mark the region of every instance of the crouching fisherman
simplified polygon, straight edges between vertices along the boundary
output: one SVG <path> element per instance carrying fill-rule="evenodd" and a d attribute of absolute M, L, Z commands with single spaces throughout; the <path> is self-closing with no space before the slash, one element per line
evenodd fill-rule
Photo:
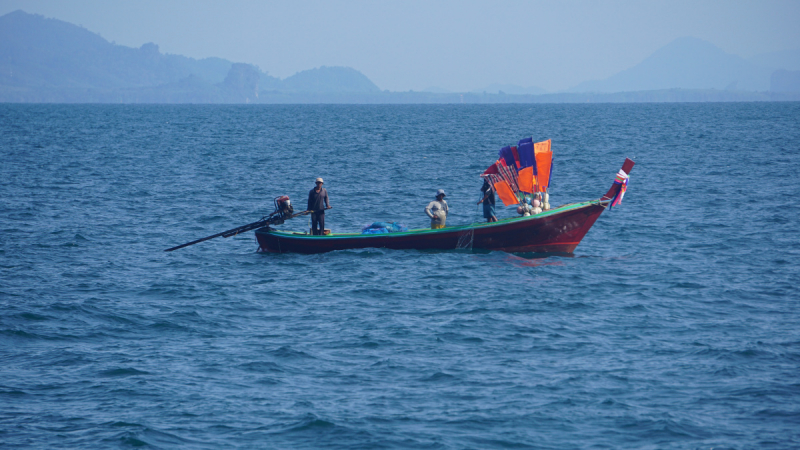
<path fill-rule="evenodd" d="M 425 209 L 425 213 L 431 218 L 431 228 L 436 229 L 445 228 L 446 218 L 448 214 L 448 207 L 447 202 L 443 199 L 446 195 L 443 189 L 439 189 L 436 194 L 436 200 L 429 203 Z"/>
<path fill-rule="evenodd" d="M 325 225 L 325 210 L 331 208 L 329 201 L 327 190 L 323 186 L 324 182 L 322 178 L 317 178 L 315 182 L 316 186 L 310 190 L 308 200 L 307 210 L 314 211 L 311 215 L 312 231 L 312 235 L 324 235 Z"/>

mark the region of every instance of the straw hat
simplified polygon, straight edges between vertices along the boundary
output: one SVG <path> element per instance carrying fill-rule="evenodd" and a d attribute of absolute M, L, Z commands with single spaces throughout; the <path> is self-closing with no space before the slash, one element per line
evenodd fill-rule
<path fill-rule="evenodd" d="M 315 183 L 324 183 L 323 178 L 319 177 L 317 179 L 316 177 Z"/>

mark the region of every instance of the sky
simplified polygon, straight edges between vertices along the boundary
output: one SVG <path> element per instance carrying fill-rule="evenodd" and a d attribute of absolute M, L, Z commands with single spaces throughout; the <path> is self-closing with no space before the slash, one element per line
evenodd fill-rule
<path fill-rule="evenodd" d="M 800 0 L 721 1 L 717 0 L 637 0 L 533 1 L 409 0 L 399 1 L 327 0 L 258 1 L 156 0 L 0 0 L 0 16 L 19 9 L 79 25 L 118 44 L 134 47 L 150 42 L 158 44 L 162 52 L 201 58 L 215 56 L 238 62 L 251 63 L 273 76 L 284 78 L 297 72 L 321 66 L 349 66 L 361 71 L 382 89 L 394 91 L 422 90 L 434 87 L 460 92 L 480 89 L 494 83 L 543 88 L 554 93 L 588 80 L 602 79 L 633 66 L 677 37 L 692 36 L 707 40 L 727 52 L 745 57 L 763 53 L 800 48 Z"/>

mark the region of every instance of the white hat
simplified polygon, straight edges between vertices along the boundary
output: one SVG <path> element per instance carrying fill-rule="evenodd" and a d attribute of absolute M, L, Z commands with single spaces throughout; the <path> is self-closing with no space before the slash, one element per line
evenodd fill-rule
<path fill-rule="evenodd" d="M 442 189 L 438 189 L 435 196 L 438 197 L 440 195 L 446 196 L 445 191 Z"/>
<path fill-rule="evenodd" d="M 316 178 L 315 182 L 324 183 L 323 178 L 319 177 L 317 178 Z"/>

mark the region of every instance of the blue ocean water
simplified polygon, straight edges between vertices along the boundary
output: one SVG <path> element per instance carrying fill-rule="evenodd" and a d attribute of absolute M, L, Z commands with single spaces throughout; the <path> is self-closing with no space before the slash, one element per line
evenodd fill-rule
<path fill-rule="evenodd" d="M 800 103 L 749 103 L 735 104 L 348 106 L 228 106 L 0 105 L 0 446 L 8 448 L 417 448 L 454 449 L 525 448 L 747 449 L 800 447 L 800 181 Z M 397 221 L 414 228 L 428 225 L 423 209 L 439 187 L 448 191 L 451 225 L 480 220 L 478 174 L 495 159 L 499 148 L 524 137 L 553 140 L 552 205 L 598 198 L 607 190 L 626 156 L 637 161 L 623 205 L 603 214 L 572 257 L 528 258 L 500 252 L 485 253 L 365 250 L 306 255 L 257 253 L 253 233 L 209 241 L 168 254 L 163 249 L 253 221 L 271 210 L 273 196 L 288 194 L 301 208 L 316 176 L 324 176 L 333 207 L 326 219 L 333 232 L 356 231 L 375 221 Z M 307 229 L 307 219 L 294 219 L 285 228 Z M 498 208 L 501 218 L 514 215 L 510 209 Z"/>

